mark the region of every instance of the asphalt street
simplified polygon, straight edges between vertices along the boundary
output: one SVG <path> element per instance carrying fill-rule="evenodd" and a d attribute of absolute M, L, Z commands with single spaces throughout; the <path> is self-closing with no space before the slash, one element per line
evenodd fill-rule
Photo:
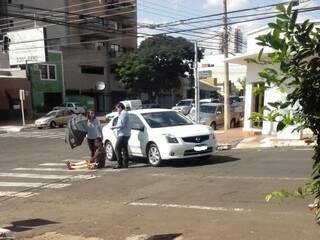
<path fill-rule="evenodd" d="M 320 227 L 315 224 L 313 213 L 307 209 L 307 204 L 312 200 L 288 199 L 281 202 L 277 201 L 266 203 L 264 197 L 266 193 L 284 188 L 291 190 L 303 184 L 311 173 L 312 159 L 312 150 L 307 148 L 289 148 L 234 150 L 219 152 L 206 161 L 192 160 L 167 162 L 163 167 L 153 168 L 139 160 L 126 170 L 117 171 L 110 168 L 94 171 L 68 171 L 64 165 L 67 160 L 79 161 L 87 158 L 88 152 L 86 144 L 72 151 L 63 141 L 63 129 L 50 130 L 46 129 L 12 134 L 0 134 L 0 227 L 5 227 L 15 232 L 18 239 L 56 239 L 78 239 L 77 236 L 105 239 L 133 240 L 156 239 L 170 240 L 177 239 L 213 240 L 253 239 L 310 240 L 318 239 L 320 235 Z M 57 234 L 50 238 L 43 235 L 49 232 Z"/>

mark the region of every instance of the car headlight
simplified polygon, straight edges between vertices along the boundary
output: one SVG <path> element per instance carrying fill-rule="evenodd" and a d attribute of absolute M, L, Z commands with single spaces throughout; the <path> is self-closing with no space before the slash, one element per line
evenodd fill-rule
<path fill-rule="evenodd" d="M 168 143 L 178 143 L 178 141 L 176 137 L 170 134 L 164 134 L 165 137 Z"/>

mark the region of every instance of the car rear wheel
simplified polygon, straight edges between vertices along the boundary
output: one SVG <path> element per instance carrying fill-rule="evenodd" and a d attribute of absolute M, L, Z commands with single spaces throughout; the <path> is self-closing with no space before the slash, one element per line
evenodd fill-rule
<path fill-rule="evenodd" d="M 56 123 L 53 121 L 51 122 L 50 123 L 50 128 L 55 128 L 56 127 Z"/>
<path fill-rule="evenodd" d="M 106 160 L 111 161 L 115 161 L 116 159 L 114 150 L 112 145 L 110 141 L 106 141 L 105 145 L 106 159 Z"/>
<path fill-rule="evenodd" d="M 162 161 L 161 157 L 160 152 L 156 144 L 152 143 L 148 148 L 147 153 L 148 160 L 151 165 L 155 167 L 159 167 L 160 166 Z"/>

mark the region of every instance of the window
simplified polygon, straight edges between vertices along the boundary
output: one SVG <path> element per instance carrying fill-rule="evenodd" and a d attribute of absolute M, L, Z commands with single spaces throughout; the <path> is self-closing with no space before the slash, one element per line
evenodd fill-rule
<path fill-rule="evenodd" d="M 131 114 L 129 114 L 129 118 L 132 131 L 133 130 L 141 130 L 144 126 L 144 125 L 141 120 L 140 120 L 138 116 Z"/>
<path fill-rule="evenodd" d="M 211 113 L 211 114 L 215 112 L 216 108 L 216 106 L 202 105 L 200 107 L 200 112 L 207 113 Z"/>
<path fill-rule="evenodd" d="M 39 66 L 40 72 L 41 80 L 56 80 L 56 65 L 48 64 L 44 64 Z"/>
<path fill-rule="evenodd" d="M 81 67 L 81 73 L 86 74 L 91 74 L 104 75 L 104 67 L 98 66 L 94 66 L 84 65 L 82 66 Z"/>
<path fill-rule="evenodd" d="M 120 52 L 120 45 L 116 44 L 111 44 L 109 47 L 109 56 L 112 57 L 117 57 Z"/>

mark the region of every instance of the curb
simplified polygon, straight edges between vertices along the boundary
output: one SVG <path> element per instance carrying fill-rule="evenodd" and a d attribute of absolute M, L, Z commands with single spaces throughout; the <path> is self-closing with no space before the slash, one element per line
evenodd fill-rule
<path fill-rule="evenodd" d="M 220 151 L 229 150 L 233 147 L 232 146 L 231 144 L 221 144 L 217 146 L 217 150 Z"/>
<path fill-rule="evenodd" d="M 29 126 L 21 128 L 20 132 L 24 132 L 32 129 L 36 129 L 36 127 L 34 126 Z"/>
<path fill-rule="evenodd" d="M 240 142 L 244 139 L 238 139 L 240 140 L 236 140 L 230 143 L 220 144 L 217 145 L 217 150 L 221 151 L 228 150 L 236 148 L 239 143 L 242 143 Z"/>

